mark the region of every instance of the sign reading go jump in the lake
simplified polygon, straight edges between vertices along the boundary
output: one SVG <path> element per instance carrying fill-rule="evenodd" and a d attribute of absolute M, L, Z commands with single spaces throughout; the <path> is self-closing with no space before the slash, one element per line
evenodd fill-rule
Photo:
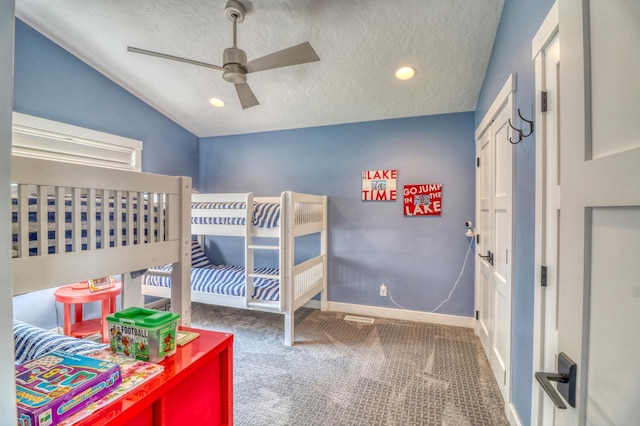
<path fill-rule="evenodd" d="M 440 216 L 442 209 L 442 184 L 422 184 L 418 185 L 404 185 L 404 216 Z"/>

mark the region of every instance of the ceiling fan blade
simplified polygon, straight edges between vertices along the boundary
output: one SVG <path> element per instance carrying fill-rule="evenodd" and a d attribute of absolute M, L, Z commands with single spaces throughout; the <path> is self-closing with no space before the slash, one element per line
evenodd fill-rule
<path fill-rule="evenodd" d="M 222 71 L 226 71 L 223 67 L 193 60 L 175 56 L 161 53 L 128 46 L 127 51 L 135 53 L 143 54 L 147 55 L 186 63 L 199 66 L 210 68 Z"/>
<path fill-rule="evenodd" d="M 251 89 L 247 83 L 242 83 L 238 84 L 234 84 L 241 104 L 243 109 L 251 108 L 251 107 L 259 105 L 258 101 Z"/>
<path fill-rule="evenodd" d="M 306 63 L 310 62 L 319 61 L 320 59 L 308 41 L 303 43 L 287 48 L 253 60 L 243 65 L 242 68 L 248 73 Z"/>

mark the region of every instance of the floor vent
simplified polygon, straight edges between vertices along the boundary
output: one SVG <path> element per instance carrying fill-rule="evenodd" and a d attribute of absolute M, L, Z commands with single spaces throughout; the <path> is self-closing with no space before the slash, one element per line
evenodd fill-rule
<path fill-rule="evenodd" d="M 364 323 L 368 324 L 372 324 L 374 323 L 374 319 L 372 318 L 362 317 L 350 315 L 346 315 L 343 320 L 350 321 Z"/>

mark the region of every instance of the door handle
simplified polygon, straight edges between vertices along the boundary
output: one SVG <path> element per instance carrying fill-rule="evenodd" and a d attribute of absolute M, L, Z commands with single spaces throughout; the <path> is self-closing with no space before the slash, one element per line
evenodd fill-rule
<path fill-rule="evenodd" d="M 558 393 L 554 388 L 551 383 L 553 381 L 560 383 L 568 383 L 568 378 L 566 375 L 558 373 L 536 372 L 535 375 L 536 380 L 539 382 L 543 389 L 551 399 L 555 406 L 560 409 L 566 409 L 566 406 Z"/>
<path fill-rule="evenodd" d="M 558 356 L 558 373 L 542 372 L 536 372 L 535 377 L 557 408 L 562 409 L 567 408 L 560 396 L 561 394 L 571 407 L 575 407 L 575 399 L 576 379 L 577 365 L 565 354 L 561 352 Z M 550 382 L 558 382 L 557 391 Z"/>
<path fill-rule="evenodd" d="M 487 255 L 484 255 L 478 254 L 479 256 L 480 257 L 486 260 L 487 260 L 490 265 L 493 265 L 494 263 L 493 253 L 489 251 L 488 250 Z"/>

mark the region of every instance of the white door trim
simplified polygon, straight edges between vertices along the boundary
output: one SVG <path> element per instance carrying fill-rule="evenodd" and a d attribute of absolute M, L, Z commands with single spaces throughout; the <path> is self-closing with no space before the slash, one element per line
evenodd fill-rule
<path fill-rule="evenodd" d="M 483 346 L 484 351 L 490 350 L 487 356 L 491 362 L 501 356 L 499 360 L 504 369 L 504 377 L 496 378 L 501 389 L 505 404 L 505 413 L 511 418 L 513 422 L 517 422 L 517 416 L 512 405 L 512 394 L 511 389 L 513 341 L 512 337 L 513 327 L 513 212 L 513 185 L 514 181 L 513 168 L 514 163 L 513 159 L 514 151 L 507 139 L 509 132 L 505 115 L 505 111 L 513 122 L 515 106 L 516 74 L 510 74 L 475 131 L 477 150 L 479 142 L 487 132 L 491 132 L 491 139 L 492 149 L 497 149 L 495 143 L 507 143 L 511 157 L 509 164 L 511 170 L 509 176 L 510 182 L 504 195 L 510 204 L 508 208 L 509 213 L 508 224 L 507 241 L 502 245 L 500 253 L 495 253 L 496 268 L 502 264 L 502 272 L 507 280 L 507 289 L 505 293 L 505 309 L 501 310 L 503 322 L 497 326 L 496 321 L 491 321 L 493 325 L 490 331 L 490 349 Z M 482 264 L 479 257 L 476 257 L 475 268 L 476 273 L 475 284 L 475 301 L 476 311 L 480 311 L 480 317 L 487 314 L 482 312 L 481 275 Z M 488 249 L 494 252 L 498 249 L 493 247 L 496 243 L 494 237 L 481 234 L 487 230 L 480 229 L 480 243 L 476 251 Z M 480 207 L 482 202 L 478 178 L 476 184 L 476 223 L 480 226 Z M 494 129 L 507 128 L 506 136 L 502 139 L 495 140 Z M 504 351 L 495 355 L 492 350 L 495 343 L 500 343 Z M 480 167 L 493 167 L 497 153 L 492 153 L 491 164 L 480 164 Z M 480 320 L 476 320 L 474 330 L 480 336 Z M 491 315 L 498 311 L 491 308 Z M 496 183 L 492 177 L 492 185 Z M 491 187 L 492 195 L 495 189 Z M 495 235 L 495 230 L 489 231 Z M 490 248 L 486 246 L 488 240 Z M 495 268 L 491 274 L 496 273 Z"/>
<path fill-rule="evenodd" d="M 546 205 L 544 191 L 546 174 L 545 161 L 545 132 L 537 132 L 536 139 L 536 179 L 535 202 L 535 237 L 534 278 L 535 287 L 534 294 L 534 324 L 533 347 L 533 371 L 542 371 L 544 358 L 543 345 L 544 336 L 542 331 L 543 311 L 543 301 L 542 288 L 539 284 L 541 280 L 541 270 L 543 255 L 543 234 L 544 230 L 543 219 Z M 535 62 L 535 93 L 539 95 L 545 86 L 543 81 L 545 64 L 544 52 L 547 47 L 554 39 L 559 31 L 559 19 L 557 1 L 552 7 L 532 41 L 532 58 Z M 543 399 L 547 397 L 540 391 L 540 386 L 532 377 L 532 396 L 531 425 L 537 425 L 541 421 L 539 417 Z M 546 118 L 542 111 L 540 104 L 540 98 L 536 99 L 536 115 L 535 120 L 538 125 L 538 129 L 546 129 Z"/>
<path fill-rule="evenodd" d="M 501 107 L 510 95 L 516 91 L 516 77 L 514 73 L 510 74 L 505 83 L 496 97 L 485 115 L 476 129 L 475 135 L 476 141 L 484 133 L 491 124 L 495 116 L 501 108 Z"/>

